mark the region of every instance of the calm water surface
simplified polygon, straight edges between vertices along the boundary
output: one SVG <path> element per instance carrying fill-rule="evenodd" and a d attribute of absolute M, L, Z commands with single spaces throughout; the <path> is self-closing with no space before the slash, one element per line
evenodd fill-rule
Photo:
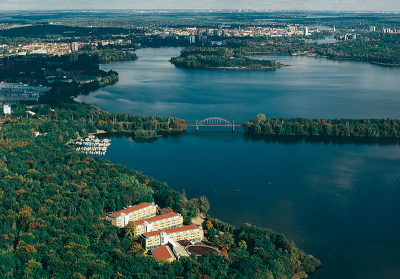
<path fill-rule="evenodd" d="M 177 68 L 167 61 L 172 57 L 179 55 L 181 48 L 162 48 L 158 49 L 142 49 L 137 51 L 140 60 L 125 62 L 115 62 L 101 66 L 105 70 L 115 69 L 120 75 L 120 80 L 116 85 L 108 87 L 78 98 L 78 100 L 96 104 L 108 112 L 123 112 L 140 115 L 153 115 L 158 112 L 160 116 L 175 116 L 190 121 L 201 120 L 208 117 L 217 116 L 238 122 L 245 122 L 259 113 L 263 113 L 267 116 L 318 118 L 400 118 L 400 98 L 398 97 L 400 88 L 400 68 L 384 67 L 365 63 L 312 58 L 305 56 L 271 55 L 256 56 L 261 59 L 274 59 L 284 64 L 293 66 L 278 69 L 274 71 L 233 71 L 190 69 Z"/>
<path fill-rule="evenodd" d="M 204 195 L 208 197 L 212 206 L 208 213 L 237 227 L 245 223 L 271 228 L 293 240 L 300 249 L 319 258 L 324 265 L 311 278 L 322 279 L 353 278 L 397 278 L 400 273 L 400 241 L 398 237 L 400 228 L 400 205 L 398 201 L 400 196 L 400 148 L 398 143 L 382 144 L 350 144 L 300 138 L 278 138 L 254 139 L 241 132 L 233 133 L 229 130 L 201 127 L 199 134 L 192 127 L 182 136 L 167 136 L 152 143 L 138 143 L 128 136 L 112 137 L 112 143 L 105 157 L 111 161 L 142 172 L 180 191 L 185 190 L 189 198 Z"/>
<path fill-rule="evenodd" d="M 105 158 L 142 172 L 170 185 L 173 189 L 186 191 L 189 197 L 207 196 L 212 204 L 209 214 L 239 227 L 244 222 L 263 227 L 269 227 L 295 241 L 298 247 L 320 259 L 324 266 L 310 278 L 322 279 L 351 278 L 398 278 L 400 271 L 400 241 L 398 232 L 400 228 L 400 171 L 400 149 L 398 141 L 334 141 L 315 138 L 282 137 L 278 138 L 253 138 L 246 135 L 239 129 L 233 133 L 227 128 L 201 128 L 197 134 L 192 127 L 183 135 L 166 137 L 151 143 L 138 143 L 128 136 L 114 136 Z M 320 118 L 362 118 L 383 117 L 400 118 L 398 92 L 399 84 L 399 69 L 354 62 L 287 56 L 263 56 L 264 59 L 274 59 L 294 66 L 267 72 L 229 71 L 211 71 L 178 69 L 168 63 L 169 58 L 178 54 L 180 49 L 167 48 L 163 49 L 147 49 L 138 51 L 139 61 L 118 62 L 102 66 L 105 70 L 112 69 L 120 72 L 120 81 L 115 85 L 78 98 L 79 100 L 93 103 L 110 112 L 123 112 L 142 115 L 171 115 L 191 121 L 212 116 L 220 116 L 236 122 L 245 121 L 259 113 L 274 116 Z"/>

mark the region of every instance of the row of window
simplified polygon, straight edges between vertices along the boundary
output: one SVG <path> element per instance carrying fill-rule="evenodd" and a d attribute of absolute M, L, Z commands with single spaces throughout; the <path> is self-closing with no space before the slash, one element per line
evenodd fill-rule
<path fill-rule="evenodd" d="M 168 220 L 164 226 L 164 222 L 160 224 L 160 229 L 163 229 L 165 225 L 165 227 L 170 227 L 171 224 L 170 220 L 169 222 Z M 159 224 L 155 223 L 157 224 L 154 224 L 154 230 L 158 230 Z M 138 228 L 137 231 L 137 233 L 144 232 L 144 229 L 142 229 Z M 176 220 L 172 220 L 172 225 L 176 225 Z"/>
<path fill-rule="evenodd" d="M 147 241 L 147 246 L 151 246 L 153 243 L 152 239 Z M 176 240 L 178 241 L 182 239 L 182 235 L 177 235 Z M 195 235 L 194 231 L 192 234 L 191 232 L 190 239 L 194 239 Z M 159 239 L 155 239 L 154 243 L 155 245 L 159 244 Z M 183 237 L 183 239 L 188 239 L 188 234 L 185 234 Z M 197 237 L 200 237 L 200 232 L 197 232 Z"/>
<path fill-rule="evenodd" d="M 154 244 L 155 245 L 159 245 L 160 243 L 160 239 L 155 239 Z M 151 241 L 150 239 L 147 243 L 148 246 L 151 246 L 153 243 L 152 239 Z"/>
<path fill-rule="evenodd" d="M 137 218 L 141 218 L 143 214 L 143 217 L 146 216 L 146 212 L 144 211 L 145 212 L 141 212 L 137 213 Z M 136 214 L 131 214 L 130 217 L 130 219 L 136 219 Z M 151 213 L 151 209 L 148 209 L 147 211 L 147 215 L 149 215 Z"/>
<path fill-rule="evenodd" d="M 139 220 L 142 216 L 143 218 L 147 217 L 146 214 L 145 210 L 144 212 L 141 212 L 137 213 L 137 217 Z M 136 219 L 136 213 L 134 214 L 129 215 L 129 219 L 131 220 Z M 118 226 L 121 226 L 122 222 L 120 218 L 117 222 Z M 147 215 L 149 215 L 151 213 L 151 209 L 148 209 L 147 211 Z M 152 211 L 154 211 L 153 209 Z"/>
<path fill-rule="evenodd" d="M 137 230 L 137 234 L 145 233 L 145 227 L 143 226 L 144 227 L 140 227 L 135 230 Z M 179 223 L 178 225 L 171 226 L 169 227 L 165 227 L 169 229 L 170 228 L 174 228 L 179 227 Z M 152 231 L 157 231 L 158 229 L 157 225 L 156 227 L 155 225 Z M 164 228 L 160 228 L 160 230 L 162 229 Z"/>

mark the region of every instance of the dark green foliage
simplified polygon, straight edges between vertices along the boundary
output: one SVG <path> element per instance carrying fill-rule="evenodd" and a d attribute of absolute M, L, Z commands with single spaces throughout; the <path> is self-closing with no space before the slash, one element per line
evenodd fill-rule
<path fill-rule="evenodd" d="M 254 272 L 254 266 L 260 266 L 268 269 L 264 272 L 267 276 L 267 278 L 284 278 L 286 274 L 291 276 L 297 273 L 304 271 L 308 273 L 314 272 L 317 267 L 318 269 L 321 265 L 320 261 L 314 258 L 313 256 L 304 254 L 303 252 L 297 249 L 292 241 L 287 240 L 283 234 L 278 234 L 269 229 L 264 229 L 252 226 L 248 224 L 244 224 L 240 229 L 234 232 L 239 242 L 240 241 L 245 241 L 248 253 L 239 252 L 237 251 L 242 249 L 235 250 L 236 254 L 235 256 L 230 256 L 234 259 L 238 272 Z"/>
<path fill-rule="evenodd" d="M 0 248 L 0 278 L 91 278 L 215 278 L 248 278 L 292 275 L 300 271 L 313 272 L 319 265 L 319 261 L 310 256 L 306 256 L 282 235 L 271 231 L 246 225 L 232 234 L 227 232 L 220 237 L 213 237 L 213 243 L 227 247 L 230 251 L 223 250 L 222 255 L 207 255 L 200 257 L 181 258 L 179 262 L 157 264 L 153 257 L 143 256 L 143 251 L 135 241 L 118 228 L 106 222 L 99 217 L 106 212 L 119 210 L 126 206 L 142 202 L 157 202 L 162 207 L 167 206 L 179 212 L 189 219 L 196 215 L 208 200 L 204 198 L 187 200 L 185 193 L 181 195 L 165 184 L 104 160 L 78 153 L 65 144 L 64 135 L 68 136 L 85 125 L 86 120 L 28 120 L 10 120 L 0 131 Z M 225 231 L 232 231 L 233 227 L 213 218 L 214 225 Z M 32 136 L 31 130 L 47 131 L 47 135 Z M 43 106 L 35 108 L 39 112 L 55 113 Z M 298 259 L 305 264 L 292 264 L 292 258 Z M 104 112 L 98 111 L 99 115 L 105 116 Z M 214 234 L 219 236 L 219 229 Z"/>
<path fill-rule="evenodd" d="M 184 49 L 179 57 L 171 58 L 171 63 L 172 63 L 179 67 L 190 68 L 211 68 L 220 69 L 224 68 L 247 69 L 254 69 L 258 70 L 267 69 L 273 69 L 284 66 L 274 60 L 260 60 L 248 58 L 247 56 L 238 49 L 228 49 L 224 47 L 189 47 L 191 48 Z"/>
<path fill-rule="evenodd" d="M 135 60 L 137 59 L 137 55 L 135 53 L 131 52 L 123 51 L 118 49 L 112 48 L 107 48 L 103 49 L 89 51 L 87 50 L 80 51 L 79 54 L 87 55 L 91 57 L 92 58 L 94 63 L 97 63 L 109 61 L 118 61 L 131 60 Z"/>
<path fill-rule="evenodd" d="M 355 137 L 376 138 L 380 137 L 397 138 L 400 136 L 399 131 L 400 120 L 382 119 L 331 119 L 325 120 L 297 118 L 285 119 L 287 118 L 276 118 L 260 119 L 256 118 L 251 120 L 243 125 L 243 129 L 250 134 L 279 135 L 323 136 L 346 137 Z"/>
<path fill-rule="evenodd" d="M 85 137 L 89 133 L 95 133 L 99 130 L 110 132 L 133 132 L 136 139 L 148 139 L 161 137 L 161 133 L 165 134 L 186 130 L 185 121 L 180 119 L 171 117 L 145 117 L 119 113 L 111 114 L 101 110 L 97 106 L 80 103 L 68 99 L 66 102 L 59 101 L 56 106 L 58 108 L 51 110 L 49 106 L 45 105 L 35 106 L 31 110 L 38 114 L 33 119 L 42 118 L 38 121 L 34 121 L 37 125 L 31 128 L 42 133 L 54 132 L 60 135 L 64 139 L 58 139 L 66 141 L 80 137 Z M 28 110 L 24 104 L 15 109 L 12 118 L 22 117 L 26 119 Z"/>
<path fill-rule="evenodd" d="M 203 225 L 204 228 L 206 223 L 209 219 L 212 223 L 214 228 L 219 230 L 223 232 L 228 232 L 233 233 L 235 229 L 235 227 L 234 226 L 224 222 L 216 218 L 206 218 Z"/>
<path fill-rule="evenodd" d="M 53 37 L 64 37 L 67 32 L 73 32 L 76 36 L 81 35 L 91 35 L 95 34 L 98 35 L 113 34 L 117 33 L 122 34 L 128 34 L 129 30 L 122 28 L 111 28 L 103 27 L 93 28 L 75 27 L 60 25 L 39 24 L 37 25 L 27 26 L 18 28 L 6 29 L 0 31 L 0 36 L 8 37 L 13 38 L 21 37 L 30 38 L 39 38 L 46 39 L 55 35 L 57 35 Z"/>
<path fill-rule="evenodd" d="M 370 33 L 361 34 L 360 40 L 346 40 L 342 42 L 333 44 L 321 45 L 315 48 L 314 52 L 318 54 L 329 58 L 359 60 L 382 64 L 400 66 L 400 50 L 399 46 L 400 34 Z"/>
<path fill-rule="evenodd" d="M 305 53 L 336 59 L 345 59 L 358 60 L 381 64 L 399 66 L 400 64 L 400 50 L 399 46 L 400 34 L 388 34 L 377 32 L 373 32 L 355 31 L 348 31 L 357 35 L 358 40 L 344 40 L 336 43 L 322 44 L 312 43 L 306 42 L 302 36 L 278 37 L 271 38 L 267 37 L 249 38 L 236 38 L 225 40 L 225 46 L 246 54 L 269 53 L 292 54 Z M 328 36 L 325 32 L 317 36 L 309 37 L 315 39 Z"/>

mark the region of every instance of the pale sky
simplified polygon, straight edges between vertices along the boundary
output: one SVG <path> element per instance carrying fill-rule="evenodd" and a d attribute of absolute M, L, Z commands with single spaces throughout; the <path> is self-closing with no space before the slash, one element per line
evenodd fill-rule
<path fill-rule="evenodd" d="M 198 1 L 176 0 L 0 0 L 0 12 L 6 10 L 59 10 L 110 9 L 240 9 L 268 9 L 277 10 L 281 9 L 286 10 L 331 10 L 354 11 L 377 11 L 400 12 L 400 0 L 273 0 L 256 1 L 236 0 L 208 0 Z"/>

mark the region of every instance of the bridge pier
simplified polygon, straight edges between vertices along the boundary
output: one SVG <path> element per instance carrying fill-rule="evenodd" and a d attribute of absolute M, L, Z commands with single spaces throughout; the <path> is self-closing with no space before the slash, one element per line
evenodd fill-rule
<path fill-rule="evenodd" d="M 232 132 L 234 132 L 235 128 L 234 124 L 233 126 L 232 124 Z"/>
<path fill-rule="evenodd" d="M 198 125 L 196 125 L 196 132 L 198 132 Z"/>

